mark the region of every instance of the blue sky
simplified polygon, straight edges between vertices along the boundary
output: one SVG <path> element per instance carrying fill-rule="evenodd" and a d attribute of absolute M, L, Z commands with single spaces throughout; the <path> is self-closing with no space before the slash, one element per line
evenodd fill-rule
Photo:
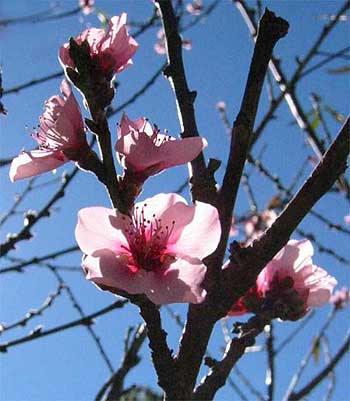
<path fill-rule="evenodd" d="M 183 35 L 193 41 L 192 51 L 183 51 L 190 88 L 197 90 L 196 113 L 199 131 L 210 142 L 204 156 L 226 160 L 229 142 L 216 109 L 217 101 L 226 101 L 229 120 L 233 121 L 239 109 L 253 46 L 242 18 L 230 1 L 223 0 L 209 18 Z M 109 373 L 85 328 L 81 327 L 11 348 L 8 353 L 1 355 L 0 399 L 4 401 L 80 401 L 93 399 L 102 383 L 107 379 Z M 3 85 L 5 89 L 59 70 L 57 55 L 60 45 L 83 30 L 87 24 L 100 26 L 95 14 L 85 18 L 80 14 L 60 20 L 34 24 L 20 24 L 0 28 L 0 62 L 3 72 Z M 11 256 L 25 258 L 41 255 L 75 244 L 74 232 L 77 211 L 83 207 L 99 205 L 108 206 L 108 199 L 103 189 L 90 174 L 79 173 L 70 186 L 64 201 L 58 202 L 50 218 L 42 220 L 33 230 L 35 237 L 30 241 L 21 242 Z M 283 70 L 290 77 L 296 67 L 295 57 L 305 55 L 326 22 L 315 17 L 322 14 L 333 14 L 342 3 L 338 1 L 289 1 L 275 0 L 264 3 L 277 14 L 287 19 L 290 24 L 289 35 L 277 44 L 276 55 L 281 57 Z M 35 144 L 28 132 L 36 124 L 43 108 L 43 101 L 59 91 L 60 80 L 56 79 L 2 98 L 9 115 L 0 119 L 1 135 L 1 158 L 15 155 L 23 148 L 32 149 Z M 304 135 L 297 126 L 291 124 L 292 118 L 286 105 L 282 104 L 277 113 L 278 119 L 270 123 L 254 150 L 256 156 L 264 148 L 263 162 L 288 185 L 307 155 L 313 154 L 305 144 Z M 22 316 L 31 308 L 39 307 L 50 291 L 57 289 L 56 281 L 48 271 L 38 266 L 31 266 L 22 274 L 1 275 L 0 321 L 11 322 Z M 160 77 L 147 93 L 126 109 L 130 118 L 147 117 L 162 129 L 167 128 L 172 136 L 178 136 L 180 130 L 172 91 L 165 78 Z M 118 76 L 120 85 L 113 104 L 118 107 L 146 81 L 165 60 L 153 51 L 158 28 L 153 28 L 137 39 L 141 46 L 134 58 L 134 66 Z M 306 77 L 297 88 L 298 97 L 306 110 L 312 109 L 308 96 L 313 91 L 322 96 L 325 102 L 345 115 L 349 109 L 349 75 L 330 75 L 324 69 Z M 123 339 L 127 326 L 139 324 L 140 319 L 135 308 L 129 305 L 97 320 L 94 327 L 116 368 L 123 353 Z M 330 310 L 327 305 L 285 351 L 278 363 L 278 382 L 276 401 L 281 396 L 301 358 L 306 352 L 318 327 L 322 325 Z M 17 329 L 0 337 L 0 342 L 23 336 L 39 323 L 49 328 L 79 317 L 67 297 L 63 294 L 43 316 L 33 320 L 28 327 Z M 87 314 L 113 302 L 113 296 L 99 291 L 79 273 L 63 273 L 64 277 Z M 130 21 L 144 21 L 152 15 L 152 4 L 147 1 L 96 1 L 97 7 L 114 16 L 126 11 Z M 319 241 L 335 249 L 346 258 L 350 258 L 348 239 L 345 235 L 330 230 L 311 216 L 302 223 L 303 231 L 316 233 Z M 173 192 L 186 178 L 186 166 L 180 166 L 148 180 L 140 199 L 162 192 Z M 29 15 L 48 8 L 51 2 L 16 0 L 0 3 L 0 18 Z M 328 195 L 314 208 L 340 224 L 348 211 L 348 203 L 340 196 Z M 264 366 L 266 354 L 260 353 L 244 356 L 239 366 L 254 378 L 254 384 L 264 393 Z M 149 351 L 145 345 L 142 352 L 142 363 L 128 376 L 127 383 L 146 384 L 156 388 L 156 378 L 149 360 Z M 338 279 L 340 285 L 349 284 L 349 267 L 315 250 L 314 262 L 325 268 Z M 2 200 L 1 214 L 9 208 L 15 194 L 26 188 L 26 182 L 11 183 L 8 178 L 8 168 L 2 168 L 0 172 Z M 262 210 L 276 192 L 268 181 L 255 171 L 251 178 L 258 204 Z M 349 22 L 341 22 L 321 48 L 326 51 L 341 49 L 348 44 Z M 340 313 L 329 335 L 331 350 L 336 351 L 349 324 L 349 309 Z M 345 358 L 337 368 L 337 384 L 334 397 L 335 401 L 346 401 L 350 395 L 345 383 L 349 375 L 349 365 Z M 48 186 L 29 195 L 20 210 L 34 209 L 39 210 L 55 190 L 55 186 Z M 171 347 L 175 349 L 181 332 L 174 322 L 164 314 Z M 8 232 L 17 232 L 23 223 L 22 215 L 14 216 L 2 229 L 1 242 Z M 212 352 L 217 358 L 223 341 L 219 323 L 210 346 Z M 79 267 L 81 255 L 75 252 L 59 260 L 59 264 Z M 291 323 L 276 323 L 276 337 L 281 340 L 295 326 Z M 249 207 L 245 193 L 240 190 L 236 214 L 244 213 Z M 264 90 L 258 113 L 257 122 L 263 116 L 269 104 Z M 218 400 L 236 399 L 228 386 L 218 394 Z M 65 11 L 76 7 L 76 1 L 60 1 L 57 10 Z M 301 383 L 305 383 L 322 366 L 313 364 Z M 110 119 L 110 129 L 115 138 L 119 114 Z M 308 400 L 317 400 L 325 393 L 325 383 Z M 333 136 L 339 128 L 339 124 L 330 118 L 328 122 Z M 45 182 L 53 176 L 47 173 L 36 182 Z M 345 61 L 334 61 L 331 67 L 341 67 Z M 74 165 L 65 165 L 57 174 L 71 169 Z M 221 168 L 216 175 L 219 183 L 224 172 Z M 175 310 L 184 313 L 184 307 L 176 305 Z M 8 261 L 2 260 L 2 267 L 10 265 Z M 262 335 L 257 342 L 263 343 Z"/>

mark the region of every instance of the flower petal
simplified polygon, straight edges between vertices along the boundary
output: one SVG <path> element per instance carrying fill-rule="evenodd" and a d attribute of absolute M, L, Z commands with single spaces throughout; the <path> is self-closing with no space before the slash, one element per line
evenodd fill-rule
<path fill-rule="evenodd" d="M 297 272 L 302 266 L 312 264 L 311 258 L 313 255 L 313 246 L 309 240 L 300 240 L 302 241 L 294 240 L 290 240 L 285 247 L 281 249 L 278 253 L 273 259 L 274 261 L 279 263 L 282 267 L 283 264 L 285 270 L 289 273 L 293 272 Z"/>
<path fill-rule="evenodd" d="M 32 150 L 34 151 L 20 153 L 22 154 L 13 159 L 11 165 L 9 175 L 12 182 L 17 180 L 35 176 L 53 170 L 57 168 L 63 164 L 69 161 L 64 155 L 61 151 Z"/>
<path fill-rule="evenodd" d="M 183 259 L 178 259 L 176 262 L 172 263 L 168 269 L 164 272 L 147 272 L 147 288 L 145 288 L 145 293 L 151 301 L 158 305 L 173 303 L 199 303 L 203 301 L 207 292 L 200 286 L 204 278 L 206 271 L 206 267 L 199 259 L 190 261 L 191 263 Z"/>
<path fill-rule="evenodd" d="M 151 167 L 155 168 L 154 173 L 152 170 L 152 175 L 161 171 L 162 169 L 158 166 L 161 160 L 160 155 L 159 148 L 154 145 L 152 140 L 146 133 L 132 130 L 126 135 L 120 137 L 117 142 L 115 148 L 117 152 L 125 157 L 125 163 L 127 168 L 131 168 L 135 172 L 141 172 Z"/>
<path fill-rule="evenodd" d="M 202 259 L 215 251 L 219 242 L 221 234 L 221 228 L 217 209 L 211 205 L 197 201 L 195 204 L 195 212 L 193 218 L 189 224 L 184 227 L 179 238 L 177 240 L 176 244 L 174 244 L 177 254 L 182 255 L 187 255 L 193 258 L 197 258 Z"/>
<path fill-rule="evenodd" d="M 80 210 L 78 214 L 78 221 L 75 232 L 76 239 L 81 250 L 86 254 L 91 255 L 97 250 L 104 249 L 108 249 L 116 253 L 126 254 L 127 252 L 128 244 L 123 232 L 124 227 L 130 221 L 128 217 L 111 209 L 100 207 L 88 207 Z"/>
<path fill-rule="evenodd" d="M 196 158 L 201 151 L 207 146 L 207 142 L 204 138 L 198 137 L 190 137 L 192 138 L 187 138 L 175 140 L 170 140 L 163 143 L 159 148 L 158 158 L 157 163 L 161 163 L 160 164 L 161 169 L 179 165 L 189 162 Z"/>
<path fill-rule="evenodd" d="M 125 258 L 119 257 L 113 252 L 107 249 L 101 249 L 93 253 L 92 255 L 85 256 L 82 262 L 82 266 L 86 274 L 86 278 L 94 282 L 95 284 L 109 287 L 112 289 L 123 290 L 131 294 L 142 294 L 144 291 L 144 283 L 145 281 L 144 272 L 141 270 L 135 273 L 130 270 L 125 262 Z"/>

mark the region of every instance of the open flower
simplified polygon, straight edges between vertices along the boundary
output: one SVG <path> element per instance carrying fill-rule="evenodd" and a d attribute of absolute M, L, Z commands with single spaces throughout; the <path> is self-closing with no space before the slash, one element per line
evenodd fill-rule
<path fill-rule="evenodd" d="M 317 266 L 312 263 L 313 248 L 311 242 L 307 240 L 298 241 L 296 240 L 290 240 L 285 247 L 281 249 L 269 263 L 264 268 L 257 277 L 256 286 L 251 289 L 242 297 L 237 302 L 229 313 L 229 315 L 238 315 L 247 312 L 270 312 L 272 318 L 280 318 L 284 320 L 296 320 L 304 316 L 310 307 L 316 307 L 321 306 L 329 302 L 333 289 L 337 283 L 334 277 L 330 276 L 325 270 Z"/>
<path fill-rule="evenodd" d="M 72 92 L 68 81 L 63 80 L 61 84 L 61 92 L 63 96 L 53 96 L 45 102 L 45 110 L 43 115 L 39 117 L 40 123 L 38 130 L 31 136 L 39 143 L 39 149 L 28 152 L 24 151 L 17 157 L 13 159 L 10 170 L 10 178 L 12 182 L 17 180 L 35 176 L 54 169 L 71 160 L 76 161 L 84 160 L 89 151 L 89 146 L 87 142 L 82 117 L 79 106 Z"/>
<path fill-rule="evenodd" d="M 93 207 L 80 210 L 76 230 L 76 238 L 80 248 L 86 254 L 82 264 L 86 277 L 100 287 L 117 293 L 122 290 L 132 294 L 144 294 L 156 304 L 161 304 L 181 302 L 200 303 L 204 299 L 205 291 L 201 286 L 206 270 L 202 260 L 216 249 L 221 233 L 217 210 L 211 205 L 199 202 L 192 206 L 188 206 L 183 198 L 176 194 L 160 194 L 135 205 L 131 213 L 131 218 L 122 214 L 115 210 L 101 207 Z"/>
<path fill-rule="evenodd" d="M 111 18 L 108 31 L 106 32 L 102 29 L 90 28 L 82 32 L 75 40 L 79 46 L 82 42 L 87 41 L 90 48 L 90 54 L 93 59 L 98 62 L 99 66 L 104 73 L 109 74 L 110 72 L 117 73 L 121 71 L 132 64 L 131 58 L 136 51 L 139 45 L 133 37 L 129 36 L 126 24 L 127 13 L 124 13 L 119 16 L 115 16 Z M 65 43 L 60 49 L 59 54 L 59 60 L 63 67 L 68 67 L 75 68 L 74 63 L 69 52 L 70 47 L 69 43 Z"/>
<path fill-rule="evenodd" d="M 124 112 L 118 130 L 118 140 L 115 146 L 117 152 L 122 166 L 143 178 L 160 173 L 163 170 L 172 166 L 177 166 L 192 161 L 201 151 L 207 144 L 206 140 L 200 137 L 194 137 L 177 140 L 166 134 L 161 134 L 156 125 L 153 130 L 149 123 L 145 118 L 141 118 L 135 121 L 131 121 Z"/>

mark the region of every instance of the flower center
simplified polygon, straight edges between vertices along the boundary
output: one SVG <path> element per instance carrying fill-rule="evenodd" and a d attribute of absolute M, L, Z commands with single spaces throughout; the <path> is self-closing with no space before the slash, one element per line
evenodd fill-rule
<path fill-rule="evenodd" d="M 148 204 L 144 204 L 140 211 L 139 206 L 136 206 L 129 225 L 124 231 L 130 248 L 124 247 L 130 254 L 128 261 L 128 265 L 131 270 L 137 271 L 141 269 L 148 271 L 153 271 L 163 269 L 176 258 L 167 249 L 168 241 L 173 231 L 175 224 L 174 220 L 171 226 L 164 226 L 161 219 L 157 219 L 154 213 L 151 220 L 146 219 L 144 211 Z"/>

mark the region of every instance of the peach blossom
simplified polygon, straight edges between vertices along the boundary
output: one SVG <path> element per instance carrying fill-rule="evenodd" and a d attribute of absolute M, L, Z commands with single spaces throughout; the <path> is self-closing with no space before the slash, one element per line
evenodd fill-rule
<path fill-rule="evenodd" d="M 330 276 L 325 270 L 313 264 L 312 260 L 313 252 L 313 248 L 311 242 L 307 240 L 290 240 L 285 247 L 281 249 L 269 263 L 264 268 L 257 277 L 256 285 L 252 288 L 233 305 L 228 315 L 240 315 L 249 312 L 259 313 L 264 312 L 270 313 L 272 318 L 280 318 L 283 320 L 296 320 L 300 318 L 308 311 L 310 307 L 318 307 L 327 304 L 331 297 L 333 289 L 337 283 L 334 277 Z M 229 263 L 225 263 L 224 268 L 229 268 Z"/>
<path fill-rule="evenodd" d="M 102 29 L 90 28 L 82 32 L 75 40 L 79 44 L 85 41 L 89 43 L 91 57 L 97 61 L 102 71 L 107 74 L 120 72 L 132 64 L 131 58 L 134 54 L 139 46 L 135 39 L 129 35 L 126 25 L 127 14 L 124 13 L 119 16 L 115 16 L 111 18 L 108 31 L 106 32 Z M 74 68 L 74 63 L 69 53 L 70 45 L 66 43 L 60 48 L 59 55 L 59 60 L 62 66 Z"/>
<path fill-rule="evenodd" d="M 77 161 L 83 160 L 89 150 L 89 146 L 87 142 L 83 121 L 79 106 L 72 92 L 68 81 L 63 80 L 61 84 L 61 92 L 63 96 L 53 96 L 45 102 L 45 110 L 43 115 L 39 117 L 40 125 L 36 133 L 32 135 L 39 145 L 39 149 L 28 152 L 24 151 L 12 161 L 9 174 L 12 182 L 22 179 L 38 175 L 51 170 L 55 169 L 70 160 Z"/>
<path fill-rule="evenodd" d="M 91 207 L 80 210 L 75 234 L 79 246 L 86 256 L 82 263 L 87 278 L 103 289 L 118 293 L 118 289 L 133 294 L 144 294 L 156 304 L 162 304 L 182 302 L 201 303 L 205 296 L 205 291 L 201 286 L 207 268 L 201 260 L 216 250 L 221 233 L 217 209 L 212 206 L 201 202 L 188 206 L 183 198 L 176 194 L 159 194 L 135 205 L 131 212 L 131 217 L 126 216 L 115 210 L 102 207 Z"/>
<path fill-rule="evenodd" d="M 123 166 L 134 173 L 145 177 L 157 174 L 168 167 L 180 165 L 191 161 L 196 157 L 207 144 L 206 140 L 200 137 L 194 137 L 177 140 L 166 134 L 161 134 L 157 126 L 152 129 L 147 119 L 143 118 L 133 121 L 129 119 L 124 112 L 118 128 L 118 140 L 115 146 L 120 161 Z"/>

